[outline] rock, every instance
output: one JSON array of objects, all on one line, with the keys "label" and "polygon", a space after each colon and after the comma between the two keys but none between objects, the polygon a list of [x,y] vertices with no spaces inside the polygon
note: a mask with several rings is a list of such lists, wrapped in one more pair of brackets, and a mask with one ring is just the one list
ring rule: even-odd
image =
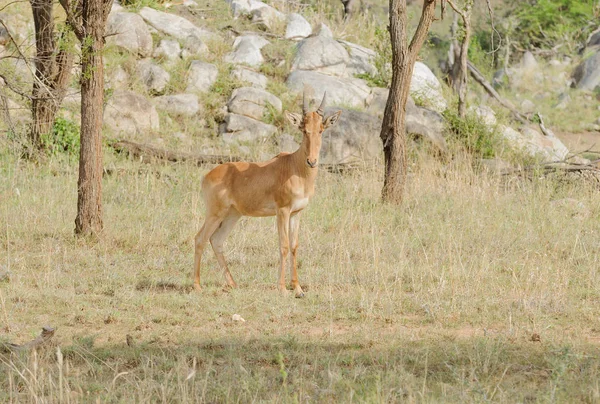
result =
[{"label": "rock", "polygon": [[112,89],[116,89],[126,87],[129,80],[129,76],[127,72],[123,68],[121,65],[117,65],[110,74],[109,74],[105,83],[106,87]]},{"label": "rock", "polygon": [[444,127],[444,118],[438,112],[421,107],[416,105],[413,100],[409,97],[406,108],[406,130],[408,134],[417,135],[435,146],[438,150],[444,154],[448,152],[447,144],[443,135]]},{"label": "rock", "polygon": [[236,114],[243,115],[254,119],[261,120],[264,114],[268,111],[269,105],[281,114],[282,108],[282,104],[279,98],[272,94],[264,90],[251,87],[243,87],[234,90],[230,99],[227,104],[229,112]]},{"label": "rock", "polygon": [[233,52],[226,54],[224,60],[227,62],[235,64],[246,64],[250,66],[257,67],[261,65],[264,60],[260,50],[270,42],[257,35],[246,35],[236,38],[233,45]]},{"label": "rock", "polygon": [[202,40],[197,38],[193,36],[188,36],[184,43],[184,48],[182,52],[182,57],[186,57],[206,55],[209,51],[208,47]]},{"label": "rock", "polygon": [[322,146],[320,154],[320,162],[324,164],[341,164],[373,160],[379,158],[382,152],[382,144],[379,136],[381,129],[381,120],[377,117],[367,113],[336,107],[327,107],[325,110],[325,117],[341,109],[342,113],[336,125],[325,131],[322,136]]},{"label": "rock", "polygon": [[520,133],[513,129],[503,125],[499,125],[497,133],[506,140],[511,148],[525,153],[530,156],[542,159],[544,162],[561,161],[565,159],[568,154],[568,150],[561,141],[552,134],[551,136],[545,136],[535,129],[528,127],[523,128]]},{"label": "rock", "polygon": [[287,25],[286,29],[285,38],[296,41],[303,39],[311,35],[312,31],[312,28],[309,22],[301,15],[297,13],[290,13],[287,18]]},{"label": "rock", "polygon": [[564,92],[559,95],[558,99],[558,103],[553,107],[559,110],[563,110],[567,108],[571,103],[571,98],[569,94],[565,92]]},{"label": "rock", "polygon": [[187,85],[186,92],[207,92],[215,82],[218,76],[218,70],[215,65],[195,60],[192,62],[187,75]]},{"label": "rock", "polygon": [[590,48],[598,46],[600,46],[600,27],[599,27],[589,35],[587,40],[586,43],[586,48]]},{"label": "rock", "polygon": [[573,74],[574,83],[577,88],[585,90],[593,91],[600,86],[600,49],[598,49],[590,56],[582,61],[576,68]]},{"label": "rock", "polygon": [[148,56],[152,53],[153,43],[152,37],[148,28],[143,19],[137,14],[126,12],[120,12],[116,13],[110,13],[108,18],[106,30],[107,39],[106,40],[107,44],[111,44],[128,51],[143,58]]},{"label": "rock", "polygon": [[249,14],[253,11],[266,6],[266,4],[261,1],[255,0],[225,0],[230,5],[234,18],[238,18],[241,15],[245,14]]},{"label": "rock", "polygon": [[333,104],[357,107],[364,107],[370,97],[371,91],[364,80],[353,78],[345,78],[326,75],[318,72],[301,70],[298,70],[291,73],[288,77],[286,84],[290,90],[299,93],[303,93],[303,88],[305,83],[314,88],[315,92],[311,96],[311,100],[320,102],[326,90],[329,102]]},{"label": "rock", "polygon": [[547,63],[551,66],[554,67],[558,67],[562,66],[562,62],[556,59],[552,59]]},{"label": "rock", "polygon": [[139,14],[146,22],[159,31],[181,40],[189,40],[189,37],[205,40],[211,39],[216,37],[216,35],[209,31],[198,27],[188,20],[177,15],[159,11],[148,7],[144,7],[139,12]]},{"label": "rock", "polygon": [[372,88],[372,95],[370,98],[369,103],[367,108],[367,112],[368,112],[382,118],[384,114],[389,94],[389,90],[384,88]]},{"label": "rock", "polygon": [[324,24],[322,24],[316,34],[305,39],[299,43],[296,55],[292,63],[291,71],[302,70],[311,70],[323,73],[342,77],[347,76],[347,69],[346,65],[350,62],[350,57],[344,46],[334,39],[331,30]]},{"label": "rock", "polygon": [[493,126],[497,124],[497,120],[494,112],[491,108],[487,106],[482,105],[480,106],[472,106],[468,108],[468,112],[475,114],[479,118],[488,126]]},{"label": "rock", "polygon": [[179,59],[181,55],[181,48],[179,43],[177,40],[167,39],[162,39],[156,49],[154,50],[153,55],[154,58],[158,58],[163,60],[172,61]]},{"label": "rock", "polygon": [[536,60],[534,55],[529,51],[526,51],[524,54],[520,63],[520,68],[524,70],[533,70],[538,68],[538,64]]},{"label": "rock", "polygon": [[287,152],[292,153],[296,151],[299,147],[299,145],[296,141],[294,137],[288,134],[284,134],[280,137],[279,142],[279,150],[282,152]]},{"label": "rock", "polygon": [[110,13],[117,13],[126,11],[124,7],[123,7],[116,1],[112,3]]},{"label": "rock", "polygon": [[252,17],[252,22],[256,24],[265,29],[269,30],[273,28],[276,23],[282,23],[286,20],[286,16],[282,13],[277,10],[273,7],[265,4],[263,7],[258,8],[251,11]]},{"label": "rock", "polygon": [[245,116],[230,113],[225,116],[225,122],[221,126],[220,130],[224,141],[228,143],[236,142],[250,142],[264,139],[269,137],[276,133],[277,129],[275,126],[267,124]]},{"label": "rock", "polygon": [[264,89],[267,85],[267,77],[262,74],[246,68],[239,66],[232,70],[232,76],[242,81],[250,83],[252,87],[260,88]]},{"label": "rock", "polygon": [[159,94],[163,93],[170,80],[170,74],[149,59],[139,60],[137,66],[137,71],[141,80],[144,84],[150,93]]},{"label": "rock", "polygon": [[150,131],[159,131],[159,117],[155,107],[148,99],[132,91],[123,91],[117,90],[108,101],[104,111],[104,126],[111,130],[115,134],[124,134],[128,135],[145,134]]},{"label": "rock", "polygon": [[532,112],[534,111],[536,107],[534,103],[531,101],[527,99],[526,99],[521,102],[521,107],[524,113]]},{"label": "rock", "polygon": [[360,74],[368,74],[372,76],[377,75],[377,70],[374,64],[376,53],[372,50],[353,43],[341,40],[338,40],[341,44],[345,46],[349,53],[350,61],[347,66],[349,73],[353,75]]},{"label": "rock", "polygon": [[184,116],[193,116],[197,114],[200,109],[198,101],[198,96],[194,94],[179,94],[175,95],[168,95],[154,98],[157,109],[164,111],[171,115]]},{"label": "rock", "polygon": [[424,64],[420,62],[416,62],[414,68],[413,74],[410,87],[410,94],[416,102],[423,103],[438,112],[443,112],[447,107],[447,103],[442,94],[441,89],[441,84],[431,70]]}]

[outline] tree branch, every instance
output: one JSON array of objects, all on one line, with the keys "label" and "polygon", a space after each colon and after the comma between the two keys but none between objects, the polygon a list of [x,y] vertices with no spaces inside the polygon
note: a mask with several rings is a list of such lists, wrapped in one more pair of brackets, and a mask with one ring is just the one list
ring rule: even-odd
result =
[{"label": "tree branch", "polygon": [[[71,7],[71,3],[67,0],[58,0],[64,10],[66,14],[67,23],[71,28],[75,34],[79,41],[83,41],[84,37],[84,30],[82,25],[77,16],[73,14],[73,10]],[[78,1],[76,5],[78,6],[82,3]]]}]

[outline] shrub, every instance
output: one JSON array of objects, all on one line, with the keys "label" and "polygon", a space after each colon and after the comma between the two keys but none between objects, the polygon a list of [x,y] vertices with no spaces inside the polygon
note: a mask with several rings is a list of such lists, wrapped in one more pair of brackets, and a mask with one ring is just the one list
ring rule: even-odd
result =
[{"label": "shrub", "polygon": [[445,110],[444,115],[448,126],[448,130],[452,138],[453,138],[471,154],[479,158],[494,158],[501,147],[502,143],[502,139],[475,114],[467,114],[465,118],[460,118],[454,108]]},{"label": "shrub", "polygon": [[80,129],[78,125],[69,119],[58,117],[53,126],[52,135],[43,139],[44,146],[51,154],[64,153],[71,155],[76,155],[79,153],[80,143]]}]

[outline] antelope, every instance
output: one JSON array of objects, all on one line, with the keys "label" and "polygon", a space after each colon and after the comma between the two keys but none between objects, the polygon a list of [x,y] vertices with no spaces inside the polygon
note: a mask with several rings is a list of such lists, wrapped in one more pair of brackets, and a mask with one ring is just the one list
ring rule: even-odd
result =
[{"label": "antelope", "polygon": [[194,286],[196,290],[201,290],[200,281],[200,270],[203,251],[209,239],[228,286],[233,288],[237,286],[229,270],[223,254],[223,245],[226,238],[240,217],[245,216],[259,217],[276,216],[279,239],[280,261],[280,271],[278,287],[282,293],[287,293],[285,281],[285,263],[291,251],[291,284],[296,297],[303,297],[304,293],[298,281],[297,270],[297,259],[299,219],[300,213],[307,205],[314,192],[314,186],[318,171],[318,160],[321,147],[321,137],[324,130],[336,123],[342,111],[338,111],[325,118],[326,92],[317,111],[310,112],[305,88],[303,98],[303,115],[285,111],[286,118],[303,132],[303,139],[299,148],[293,153],[282,152],[269,161],[255,163],[251,162],[234,162],[222,164],[211,170],[203,179],[202,189],[206,210],[205,222],[195,237]]}]

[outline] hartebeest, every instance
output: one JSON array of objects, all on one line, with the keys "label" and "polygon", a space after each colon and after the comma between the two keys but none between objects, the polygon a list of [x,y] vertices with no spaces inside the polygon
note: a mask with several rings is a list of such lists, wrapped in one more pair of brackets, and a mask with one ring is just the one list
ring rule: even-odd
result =
[{"label": "hartebeest", "polygon": [[335,123],[342,112],[340,110],[325,118],[324,113],[326,98],[325,94],[319,107],[315,112],[309,112],[306,89],[303,98],[303,115],[285,112],[286,118],[303,132],[303,141],[295,153],[281,153],[269,161],[256,163],[244,162],[227,163],[217,166],[203,178],[202,189],[206,207],[206,220],[195,238],[194,287],[200,291],[200,269],[202,256],[206,243],[210,240],[218,262],[230,287],[237,287],[229,271],[223,253],[223,242],[241,216],[252,216],[256,217],[277,216],[280,252],[280,265],[279,288],[282,292],[286,292],[285,277],[285,262],[291,250],[291,281],[296,297],[302,297],[304,293],[298,281],[296,259],[298,244],[299,214],[307,205],[314,192],[314,185],[318,170],[318,160],[321,147],[321,138],[323,131]]}]

